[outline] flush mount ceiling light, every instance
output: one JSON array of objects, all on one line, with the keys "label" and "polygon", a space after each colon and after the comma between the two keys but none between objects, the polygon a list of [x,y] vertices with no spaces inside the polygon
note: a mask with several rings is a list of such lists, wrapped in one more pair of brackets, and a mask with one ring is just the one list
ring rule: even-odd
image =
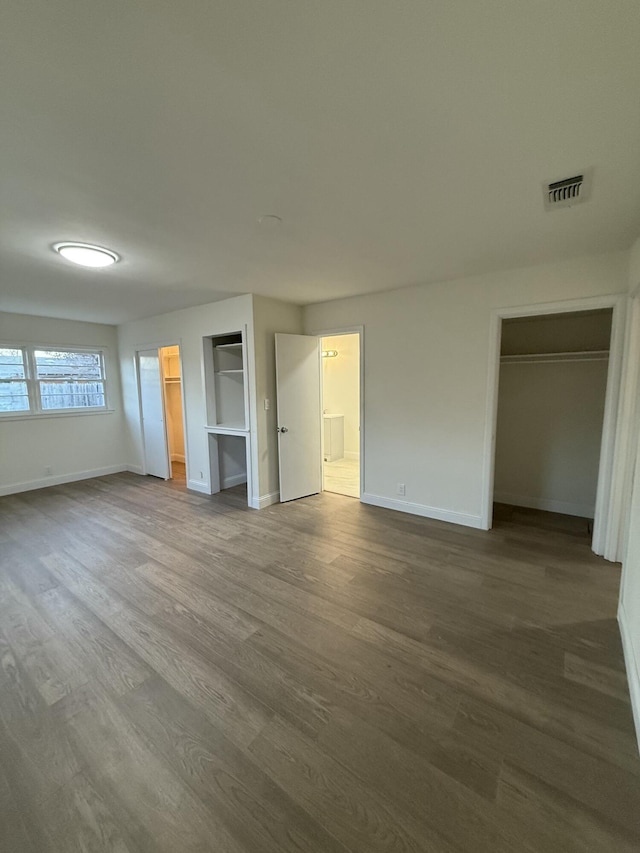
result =
[{"label": "flush mount ceiling light", "polygon": [[70,262],[87,267],[97,268],[110,266],[120,260],[120,256],[111,250],[100,246],[77,242],[59,242],[52,246],[53,250]]}]

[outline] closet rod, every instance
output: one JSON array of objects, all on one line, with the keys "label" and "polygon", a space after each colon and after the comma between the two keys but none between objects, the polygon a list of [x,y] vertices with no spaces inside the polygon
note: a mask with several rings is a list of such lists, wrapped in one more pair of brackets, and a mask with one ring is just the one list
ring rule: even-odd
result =
[{"label": "closet rod", "polygon": [[502,355],[500,359],[501,363],[507,364],[530,363],[548,363],[571,362],[596,361],[606,361],[609,357],[609,350],[601,350],[599,351],[581,351],[567,352],[545,353],[537,353],[510,355]]}]

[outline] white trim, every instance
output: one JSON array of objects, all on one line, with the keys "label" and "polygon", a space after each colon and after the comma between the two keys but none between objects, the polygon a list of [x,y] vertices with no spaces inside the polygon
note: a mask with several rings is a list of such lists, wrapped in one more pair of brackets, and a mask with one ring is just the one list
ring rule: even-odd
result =
[{"label": "white trim", "polygon": [[623,603],[620,601],[617,615],[622,643],[626,671],[634,722],[635,726],[639,752],[640,752],[640,663],[636,657]]},{"label": "white trim", "polygon": [[192,479],[188,479],[187,484],[187,489],[194,491],[207,495],[211,495],[209,484],[203,481],[196,480]]},{"label": "white trim", "polygon": [[247,483],[247,474],[243,472],[235,475],[228,476],[221,480],[221,490],[231,488],[235,486]]},{"label": "white trim", "polygon": [[253,497],[249,504],[251,508],[259,510],[280,502],[280,495],[279,491],[260,496],[257,498]]},{"label": "white trim", "polygon": [[618,297],[613,307],[609,360],[606,389],[603,428],[601,442],[592,545],[592,551],[610,561],[618,561],[617,542],[623,509],[617,504],[613,507],[611,497],[617,489],[617,482],[620,477],[624,478],[624,468],[620,471],[616,454],[616,444],[624,348],[626,296]]},{"label": "white trim", "polygon": [[116,410],[112,408],[84,407],[85,408],[62,410],[44,410],[39,413],[18,413],[2,413],[0,416],[0,423],[5,422],[32,420],[38,420],[54,418],[95,416],[113,414]]},{"label": "white trim", "polygon": [[130,466],[123,464],[119,464],[96,469],[87,470],[60,475],[53,475],[40,479],[0,486],[0,496],[4,496],[68,483],[122,472],[130,470]]},{"label": "white trim", "polygon": [[478,529],[482,529],[481,518],[480,516],[457,512],[405,501],[389,498],[368,493],[363,493],[360,500],[366,504],[442,521],[461,525]]},{"label": "white trim", "polygon": [[140,465],[128,464],[125,470],[129,472],[135,474],[144,476],[143,467]]},{"label": "white trim", "polygon": [[494,492],[494,502],[516,506],[525,507],[579,517],[587,519],[593,519],[595,508],[593,504],[584,504],[527,496],[518,495],[502,492]]},{"label": "white trim", "polygon": [[615,553],[619,561],[626,562],[626,554],[635,453],[639,423],[640,385],[640,299],[636,296],[629,298],[625,336],[625,351],[623,361],[614,464],[615,468],[610,500],[613,519],[607,538],[607,552]]},{"label": "white trim", "polygon": [[609,296],[589,297],[555,302],[496,308],[491,313],[487,388],[485,408],[485,429],[483,459],[483,487],[481,507],[481,528],[487,530],[492,527],[492,518],[495,459],[495,442],[497,418],[502,320],[513,318],[612,308],[612,322],[610,354],[605,403],[605,413],[602,434],[592,550],[610,561],[620,557],[604,544],[610,539],[609,532],[619,530],[621,511],[620,507],[608,500],[619,478],[624,473],[620,470],[621,460],[614,457],[616,438],[616,427],[624,336],[624,311],[626,299],[626,294],[614,294]]}]

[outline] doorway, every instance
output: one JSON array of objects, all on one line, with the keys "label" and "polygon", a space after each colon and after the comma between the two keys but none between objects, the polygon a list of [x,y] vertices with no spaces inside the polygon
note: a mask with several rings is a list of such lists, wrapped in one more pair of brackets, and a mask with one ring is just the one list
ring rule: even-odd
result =
[{"label": "doorway", "polygon": [[[275,350],[279,479],[279,496],[281,503],[317,494],[324,489],[360,498],[364,490],[364,387],[363,362],[364,329],[357,327],[318,331],[310,335],[275,333]],[[325,450],[327,455],[328,482],[324,482]],[[349,372],[344,381],[335,381],[343,372]],[[324,393],[323,373],[327,376],[327,389]]]},{"label": "doorway", "polygon": [[[581,310],[570,310],[567,302],[553,311],[550,306],[496,314],[496,380],[494,388],[494,441],[490,499],[497,506],[496,521],[505,517],[505,508],[532,515],[533,523],[552,524],[582,524],[595,552],[602,554],[602,541],[609,523],[607,496],[611,487],[611,464],[619,373],[621,324],[616,301],[592,301]],[[492,518],[491,503],[488,508],[488,528]],[[557,515],[554,522],[549,513]]]},{"label": "doorway", "polygon": [[140,406],[144,457],[144,473],[170,481],[177,486],[186,489],[186,459],[181,357],[179,344],[141,350],[137,352]]},{"label": "doorway", "polygon": [[182,394],[182,380],[180,360],[180,350],[178,345],[165,347],[159,349],[162,375],[166,430],[169,461],[170,479],[186,488],[186,468],[184,426]]},{"label": "doorway", "polygon": [[323,490],[356,498],[360,497],[360,338],[358,333],[321,337],[322,367],[322,444]]}]

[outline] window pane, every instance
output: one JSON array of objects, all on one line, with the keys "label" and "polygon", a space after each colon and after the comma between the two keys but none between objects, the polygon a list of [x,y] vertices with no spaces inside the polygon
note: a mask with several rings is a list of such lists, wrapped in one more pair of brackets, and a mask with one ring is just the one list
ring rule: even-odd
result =
[{"label": "window pane", "polygon": [[20,379],[25,378],[25,372],[22,349],[13,348],[0,348],[0,379]]},{"label": "window pane", "polygon": [[29,411],[29,402],[26,382],[17,381],[11,382],[0,382],[0,412],[8,412]]},{"label": "window pane", "polygon": [[82,353],[36,350],[35,355],[37,377],[41,379],[103,379],[100,353]]},{"label": "window pane", "polygon": [[40,382],[41,405],[43,410],[105,407],[104,383],[100,382],[75,382],[71,381],[49,382]]}]

